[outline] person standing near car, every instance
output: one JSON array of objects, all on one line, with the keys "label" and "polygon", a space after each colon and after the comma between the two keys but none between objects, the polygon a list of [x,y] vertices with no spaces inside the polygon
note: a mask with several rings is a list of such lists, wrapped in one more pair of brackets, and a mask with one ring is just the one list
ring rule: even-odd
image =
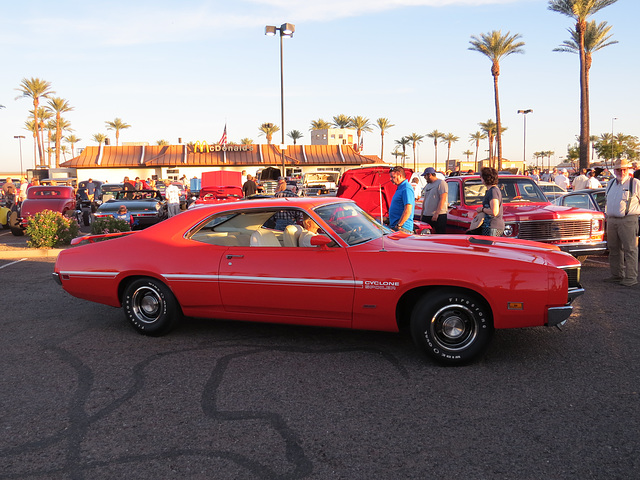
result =
[{"label": "person standing near car", "polygon": [[165,188],[165,198],[167,203],[167,207],[168,217],[172,217],[180,213],[180,191],[177,186],[172,184],[170,180],[164,180]]},{"label": "person standing near car", "polygon": [[640,214],[640,180],[636,179],[629,174],[629,165],[627,159],[619,159],[614,164],[615,178],[610,180],[606,190],[607,241],[608,245],[611,276],[604,281],[612,283],[618,283],[624,286],[632,286],[638,284],[638,235],[639,229],[638,218]]},{"label": "person standing near car", "polygon": [[601,188],[601,184],[600,183],[596,177],[596,173],[593,169],[589,171],[589,176],[586,187],[588,189],[592,189]]},{"label": "person standing near car", "polygon": [[579,190],[581,190],[587,188],[587,184],[589,180],[586,169],[582,169],[579,175],[574,178],[572,185],[574,191]]},{"label": "person standing near car", "polygon": [[250,196],[256,194],[258,190],[258,187],[256,183],[251,175],[247,175],[246,180],[243,184],[242,187],[243,194],[245,198]]},{"label": "person standing near car", "polygon": [[422,191],[423,203],[421,215],[421,220],[429,224],[434,230],[436,234],[442,234],[446,233],[448,192],[448,185],[444,180],[437,178],[435,169],[432,167],[427,167],[421,175],[425,177],[427,184]]},{"label": "person standing near car", "polygon": [[487,188],[481,206],[476,209],[479,214],[484,213],[486,217],[482,227],[482,234],[488,236],[502,236],[505,227],[503,216],[502,195],[498,186],[498,173],[495,168],[485,167],[481,171],[481,177],[483,182]]},{"label": "person standing near car", "polygon": [[391,182],[397,186],[396,192],[393,196],[389,209],[389,222],[390,228],[396,231],[403,231],[409,233],[413,233],[413,215],[415,204],[415,195],[414,190],[406,179],[404,168],[400,166],[392,167],[390,171]]}]

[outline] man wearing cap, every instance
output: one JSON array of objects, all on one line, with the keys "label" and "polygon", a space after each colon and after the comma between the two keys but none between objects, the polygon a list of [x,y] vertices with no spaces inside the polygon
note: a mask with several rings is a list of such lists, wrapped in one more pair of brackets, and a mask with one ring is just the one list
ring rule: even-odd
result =
[{"label": "man wearing cap", "polygon": [[568,174],[567,169],[563,168],[560,173],[555,176],[554,181],[555,183],[565,190],[568,190],[570,186],[570,182],[568,178]]},{"label": "man wearing cap", "polygon": [[606,191],[607,240],[608,244],[611,276],[606,281],[626,286],[632,286],[638,284],[638,234],[639,230],[638,217],[640,213],[640,181],[629,175],[629,165],[627,159],[619,159],[614,164],[615,179],[611,179]]},{"label": "man wearing cap", "polygon": [[389,227],[396,231],[401,230],[409,233],[413,233],[413,214],[415,203],[415,194],[414,190],[406,179],[404,168],[400,166],[391,168],[390,173],[391,181],[398,187],[389,206]]},{"label": "man wearing cap", "polygon": [[428,183],[422,191],[423,203],[421,214],[421,220],[429,224],[434,230],[436,234],[446,234],[448,193],[448,185],[444,180],[437,178],[435,169],[432,167],[427,167],[422,174]]}]

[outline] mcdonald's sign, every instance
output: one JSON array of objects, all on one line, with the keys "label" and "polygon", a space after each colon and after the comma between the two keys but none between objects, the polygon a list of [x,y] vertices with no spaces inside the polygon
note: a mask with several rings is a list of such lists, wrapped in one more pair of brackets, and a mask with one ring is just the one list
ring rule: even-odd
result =
[{"label": "mcdonald's sign", "polygon": [[203,142],[197,141],[194,145],[189,145],[188,149],[189,153],[204,153],[221,152],[219,151],[228,152],[253,151],[254,145],[224,145],[216,144],[210,145],[204,141]]}]

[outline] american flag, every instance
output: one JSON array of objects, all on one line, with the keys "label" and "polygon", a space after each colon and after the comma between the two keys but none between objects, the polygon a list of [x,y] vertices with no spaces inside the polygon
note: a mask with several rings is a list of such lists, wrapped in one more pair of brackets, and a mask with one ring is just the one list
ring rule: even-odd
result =
[{"label": "american flag", "polygon": [[226,145],[227,143],[227,127],[225,123],[223,134],[219,142],[220,145]]}]

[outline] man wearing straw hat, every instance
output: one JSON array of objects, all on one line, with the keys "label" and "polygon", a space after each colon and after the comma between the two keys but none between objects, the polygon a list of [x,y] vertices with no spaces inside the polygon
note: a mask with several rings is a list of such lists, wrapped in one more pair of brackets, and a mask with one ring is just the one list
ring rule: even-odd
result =
[{"label": "man wearing straw hat", "polygon": [[629,287],[638,284],[638,233],[639,229],[638,218],[640,214],[640,181],[629,175],[629,162],[625,159],[618,159],[613,165],[615,176],[610,181],[606,191],[607,199],[606,205],[607,225],[607,237],[611,275],[606,281]]}]

